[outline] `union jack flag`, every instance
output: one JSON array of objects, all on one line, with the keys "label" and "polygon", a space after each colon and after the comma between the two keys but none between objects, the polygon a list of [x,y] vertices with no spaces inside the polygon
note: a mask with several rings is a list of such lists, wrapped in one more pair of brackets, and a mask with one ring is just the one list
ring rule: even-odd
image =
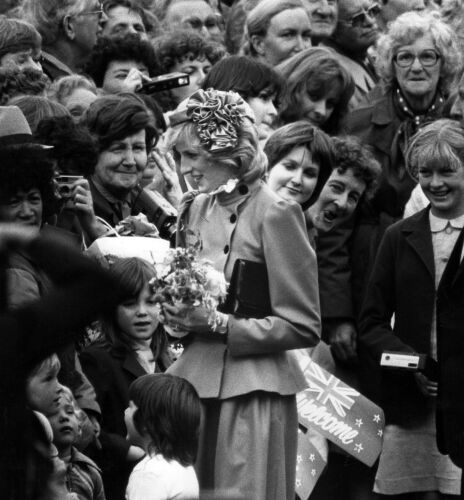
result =
[{"label": "union jack flag", "polygon": [[339,416],[346,417],[345,407],[349,411],[355,402],[352,397],[356,397],[361,394],[351,387],[348,386],[334,376],[323,370],[318,364],[311,362],[305,371],[306,378],[309,384],[307,391],[317,393],[316,400],[325,406],[329,401]]}]

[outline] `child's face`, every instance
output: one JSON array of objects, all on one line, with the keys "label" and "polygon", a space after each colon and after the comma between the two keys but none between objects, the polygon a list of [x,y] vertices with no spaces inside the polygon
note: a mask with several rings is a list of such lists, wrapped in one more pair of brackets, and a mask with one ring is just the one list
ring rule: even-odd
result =
[{"label": "child's face", "polygon": [[158,305],[153,301],[153,296],[147,284],[137,297],[127,300],[117,307],[117,322],[122,331],[135,342],[139,342],[150,341],[159,322],[158,317]]},{"label": "child's face", "polygon": [[129,403],[129,407],[125,410],[124,417],[127,433],[126,439],[133,445],[143,448],[144,440],[137,430],[134,424],[133,417],[138,408],[131,400]]},{"label": "child's face", "polygon": [[59,382],[57,377],[60,369],[60,363],[55,355],[44,361],[36,373],[27,380],[26,391],[28,402],[31,408],[40,412],[47,416],[55,412],[58,408],[63,387]]},{"label": "child's face", "polygon": [[72,402],[65,396],[63,396],[56,411],[47,417],[52,427],[55,445],[60,449],[74,444],[78,440],[80,428],[78,416],[75,408]]},{"label": "child's face", "polygon": [[441,218],[452,219],[464,214],[464,168],[462,165],[458,170],[454,170],[446,164],[433,164],[419,167],[419,182],[424,193],[431,203],[433,214]]}]

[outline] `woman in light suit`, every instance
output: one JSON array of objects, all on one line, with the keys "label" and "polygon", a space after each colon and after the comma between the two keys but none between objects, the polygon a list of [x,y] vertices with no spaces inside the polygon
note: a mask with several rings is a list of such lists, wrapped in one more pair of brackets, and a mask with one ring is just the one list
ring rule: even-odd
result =
[{"label": "woman in light suit", "polygon": [[235,498],[262,500],[294,500],[297,418],[295,394],[306,387],[305,378],[288,350],[313,346],[319,341],[320,322],[316,259],[308,240],[301,208],[297,203],[284,201],[269,189],[261,179],[266,162],[260,147],[250,108],[235,92],[201,91],[190,97],[183,127],[175,145],[182,173],[198,191],[186,195],[179,214],[178,245],[185,246],[201,240],[201,257],[208,259],[230,280],[236,259],[244,259],[264,264],[269,280],[270,312],[261,319],[217,312],[217,327],[212,331],[205,311],[200,307],[182,311],[172,306],[164,305],[165,320],[172,326],[191,332],[192,339],[181,356],[168,371],[188,379],[199,392],[203,407],[203,421],[197,467],[201,489]]}]

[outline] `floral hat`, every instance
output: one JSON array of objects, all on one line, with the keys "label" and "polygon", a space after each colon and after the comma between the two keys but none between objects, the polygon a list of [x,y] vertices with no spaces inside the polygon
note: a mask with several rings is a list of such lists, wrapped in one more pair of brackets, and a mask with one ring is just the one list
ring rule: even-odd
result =
[{"label": "floral hat", "polygon": [[230,91],[220,91],[212,89],[196,91],[188,100],[186,110],[182,112],[171,121],[171,125],[176,125],[185,121],[193,121],[196,125],[201,144],[207,149],[212,152],[232,150],[237,144],[239,139],[239,131],[243,124],[243,119],[248,118],[254,123],[255,119],[253,112],[249,106],[238,93]]}]

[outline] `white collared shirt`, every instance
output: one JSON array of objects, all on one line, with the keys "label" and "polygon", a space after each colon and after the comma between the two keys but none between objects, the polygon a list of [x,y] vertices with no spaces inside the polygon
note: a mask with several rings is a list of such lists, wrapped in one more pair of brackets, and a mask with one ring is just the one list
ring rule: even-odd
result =
[{"label": "white collared shirt", "polygon": [[[432,235],[432,239],[435,273],[435,289],[437,290],[442,276],[448,262],[461,230],[464,228],[464,214],[458,217],[450,220],[437,217],[430,211],[429,216],[430,226]],[[437,360],[436,319],[436,305],[435,303],[433,317],[431,337],[431,356]],[[461,261],[464,254],[464,247],[461,256]]]}]

